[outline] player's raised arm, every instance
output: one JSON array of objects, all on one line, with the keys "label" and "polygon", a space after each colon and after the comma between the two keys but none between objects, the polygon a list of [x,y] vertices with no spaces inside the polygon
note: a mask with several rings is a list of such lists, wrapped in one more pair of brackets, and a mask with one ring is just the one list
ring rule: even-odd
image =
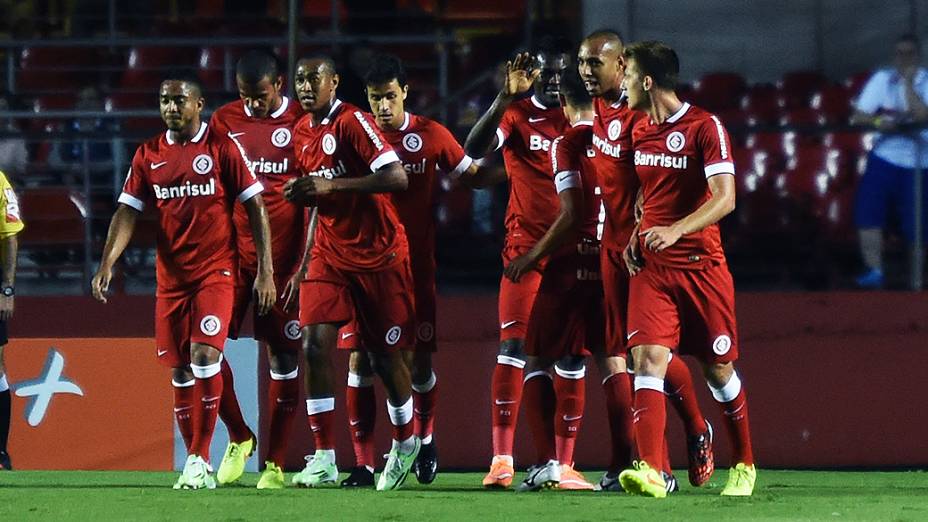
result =
[{"label": "player's raised arm", "polygon": [[471,130],[465,142],[465,150],[470,157],[481,158],[498,147],[505,138],[498,133],[505,111],[518,95],[528,91],[532,87],[535,80],[540,74],[540,69],[534,68],[534,60],[530,53],[522,53],[516,55],[514,59],[507,62],[503,87],[491,106],[481,117]]},{"label": "player's raised arm", "polygon": [[92,280],[91,285],[93,297],[99,301],[107,303],[106,295],[112,278],[112,268],[127,246],[133,234],[137,218],[141,211],[125,203],[120,203],[111,220],[99,268]]}]

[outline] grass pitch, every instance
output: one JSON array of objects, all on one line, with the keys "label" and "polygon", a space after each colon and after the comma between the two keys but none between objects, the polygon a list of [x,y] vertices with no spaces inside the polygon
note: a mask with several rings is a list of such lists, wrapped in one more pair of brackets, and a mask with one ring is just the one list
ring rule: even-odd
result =
[{"label": "grass pitch", "polygon": [[[928,520],[928,474],[921,472],[827,472],[759,470],[758,487],[752,498],[722,498],[717,496],[727,476],[727,470],[718,471],[707,487],[697,489],[681,483],[681,491],[664,500],[630,497],[623,494],[550,491],[518,494],[511,491],[485,491],[480,487],[481,473],[441,473],[433,485],[419,486],[412,475],[402,491],[381,493],[371,490],[342,490],[331,488],[312,490],[290,488],[280,491],[256,491],[257,474],[246,474],[239,485],[208,491],[172,491],[176,473],[136,472],[48,472],[30,471],[0,472],[0,521],[36,520],[164,520],[180,522],[186,520],[362,520],[430,522],[436,520],[550,520],[558,522],[570,520],[633,520],[637,522],[662,522],[668,520],[793,520]],[[681,469],[676,475],[686,481],[686,471]],[[589,480],[600,476],[590,471]]]}]

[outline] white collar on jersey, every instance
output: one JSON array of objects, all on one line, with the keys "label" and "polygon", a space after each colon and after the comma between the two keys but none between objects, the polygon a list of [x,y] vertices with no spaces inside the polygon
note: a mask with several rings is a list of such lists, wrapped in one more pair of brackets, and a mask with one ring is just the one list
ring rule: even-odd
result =
[{"label": "white collar on jersey", "polygon": [[688,102],[684,102],[680,109],[676,113],[671,116],[667,118],[666,123],[675,123],[682,118],[691,106]]},{"label": "white collar on jersey", "polygon": [[[198,143],[202,138],[204,136],[207,129],[207,124],[201,121],[201,125],[197,133],[190,141],[194,143]],[[169,129],[165,134],[167,143],[170,145],[174,145],[175,143],[171,136]]]},{"label": "white collar on jersey", "polygon": [[542,110],[548,110],[549,108],[547,107],[538,100],[534,93],[531,97],[531,102],[538,108]]},{"label": "white collar on jersey", "polygon": [[[282,102],[279,108],[269,115],[270,117],[275,119],[278,118],[285,113],[288,107],[289,103],[289,98],[285,96],[282,96]],[[247,117],[254,117],[248,105],[243,102],[244,111]]]},{"label": "white collar on jersey", "polygon": [[623,90],[620,95],[619,99],[614,103],[610,105],[611,107],[616,109],[620,108],[623,103],[627,101],[627,96],[625,91]]},{"label": "white collar on jersey", "polygon": [[571,125],[572,127],[585,126],[591,126],[593,125],[593,121],[589,120],[580,120]]},{"label": "white collar on jersey", "polygon": [[329,112],[325,118],[319,123],[322,125],[328,124],[332,115],[335,111],[338,106],[342,103],[339,99],[335,99]]},{"label": "white collar on jersey", "polygon": [[408,127],[411,121],[411,120],[410,116],[408,112],[404,112],[404,121],[402,125],[396,130],[401,131],[405,131]]}]

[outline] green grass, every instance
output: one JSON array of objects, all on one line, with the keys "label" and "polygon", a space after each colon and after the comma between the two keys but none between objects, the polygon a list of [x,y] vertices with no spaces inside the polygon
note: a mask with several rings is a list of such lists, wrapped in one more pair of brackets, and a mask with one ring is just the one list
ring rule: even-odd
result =
[{"label": "green grass", "polygon": [[[871,520],[875,521],[928,520],[928,474],[917,472],[854,472],[760,471],[757,490],[752,498],[722,498],[718,496],[728,472],[719,471],[707,487],[695,489],[683,484],[680,492],[664,500],[636,498],[618,494],[548,491],[536,494],[505,491],[484,491],[479,485],[482,475],[474,473],[443,473],[432,486],[419,486],[412,476],[405,489],[395,492],[287,489],[282,491],[259,491],[254,488],[258,475],[247,474],[240,485],[209,491],[172,491],[175,473],[135,472],[54,472],[22,471],[0,473],[0,521],[36,520],[260,520],[273,521],[410,520],[429,522],[436,520],[526,520],[559,522],[569,520],[628,520],[652,522],[671,520]],[[685,470],[677,474],[685,480]],[[588,473],[590,480],[599,474]]]}]

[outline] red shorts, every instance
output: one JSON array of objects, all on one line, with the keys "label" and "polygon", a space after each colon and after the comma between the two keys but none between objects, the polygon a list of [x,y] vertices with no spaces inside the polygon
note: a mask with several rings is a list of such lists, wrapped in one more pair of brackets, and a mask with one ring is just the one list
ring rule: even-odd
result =
[{"label": "red shorts", "polygon": [[[317,256],[311,260],[307,277],[301,285],[300,300],[300,321],[302,326],[317,324],[337,324],[343,327],[339,335],[339,343],[343,348],[342,337],[346,334],[351,334],[346,340],[356,336],[365,349],[378,353],[411,347],[414,342],[413,330],[415,314],[412,296],[412,280],[408,259],[377,271],[354,272],[338,269]],[[357,331],[350,331],[353,321],[357,326]]]},{"label": "red shorts", "polygon": [[156,352],[159,362],[168,367],[184,367],[190,364],[190,347],[192,343],[206,344],[218,350],[223,350],[232,314],[235,286],[230,276],[223,275],[218,271],[216,276],[210,276],[196,289],[184,295],[156,298],[155,319],[155,330]]},{"label": "red shorts", "polygon": [[[530,315],[542,279],[543,267],[539,266],[535,269],[522,275],[519,282],[515,283],[505,277],[501,278],[498,302],[498,310],[500,325],[500,341],[512,339],[525,339]],[[502,253],[504,266],[529,249],[507,246]]]},{"label": "red shorts", "polygon": [[621,251],[606,248],[602,248],[600,259],[605,315],[605,341],[608,354],[619,354],[624,353],[626,344],[628,313],[629,284],[629,276],[623,260]]},{"label": "red shorts", "polygon": [[[255,337],[257,340],[268,343],[272,347],[284,349],[289,352],[299,352],[301,348],[301,332],[298,309],[288,312],[283,310],[283,300],[278,298],[273,307],[265,316],[259,316],[254,308],[252,313]],[[229,332],[229,338],[237,339],[249,307],[253,300],[255,272],[249,269],[241,268],[236,286],[235,301]],[[275,284],[278,296],[282,294],[292,274],[275,272]]]},{"label": "red shorts", "polygon": [[698,358],[705,363],[724,363],[738,359],[738,350],[733,279],[726,264],[713,264],[699,270],[673,268],[651,262],[637,275],[631,279],[629,305],[629,346],[646,345],[661,345]]}]

